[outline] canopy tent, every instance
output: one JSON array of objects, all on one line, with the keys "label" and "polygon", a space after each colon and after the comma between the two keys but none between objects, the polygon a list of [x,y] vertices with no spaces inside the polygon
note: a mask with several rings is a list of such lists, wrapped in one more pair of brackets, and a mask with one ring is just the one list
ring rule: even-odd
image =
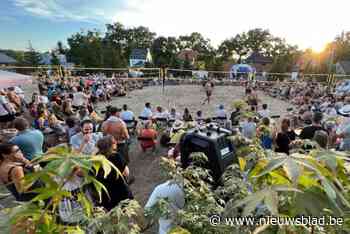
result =
[{"label": "canopy tent", "polygon": [[32,78],[31,76],[23,75],[18,73],[1,70],[0,71],[0,88],[7,88],[12,86],[16,86],[29,84],[32,82]]},{"label": "canopy tent", "polygon": [[247,64],[236,64],[232,66],[230,70],[230,78],[233,79],[246,75],[252,73],[256,72],[255,71],[254,67],[251,66]]}]

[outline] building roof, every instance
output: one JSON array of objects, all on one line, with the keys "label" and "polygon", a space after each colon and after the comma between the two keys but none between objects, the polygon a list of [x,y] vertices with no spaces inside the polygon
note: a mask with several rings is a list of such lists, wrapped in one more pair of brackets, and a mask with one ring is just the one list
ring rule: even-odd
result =
[{"label": "building roof", "polygon": [[257,52],[253,52],[246,60],[247,63],[256,64],[269,64],[273,62],[272,58],[270,57],[264,56]]},{"label": "building roof", "polygon": [[13,64],[17,63],[17,61],[11,57],[10,57],[4,53],[0,52],[0,64]]},{"label": "building roof", "polygon": [[147,56],[148,52],[147,49],[133,49],[131,52],[130,59],[134,59],[147,60]]},{"label": "building roof", "polygon": [[342,68],[346,74],[350,74],[350,61],[340,61],[338,62],[339,64]]}]

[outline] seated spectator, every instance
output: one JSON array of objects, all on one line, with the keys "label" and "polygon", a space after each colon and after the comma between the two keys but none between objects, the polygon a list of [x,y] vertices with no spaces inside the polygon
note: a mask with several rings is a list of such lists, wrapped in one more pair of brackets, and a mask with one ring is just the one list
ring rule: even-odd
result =
[{"label": "seated spectator", "polygon": [[327,131],[321,126],[321,122],[323,118],[323,114],[320,112],[316,112],[313,114],[313,118],[312,120],[313,122],[311,126],[306,126],[308,127],[303,128],[300,134],[300,138],[303,139],[313,139],[314,135],[315,132],[319,130]]},{"label": "seated spectator", "polygon": [[24,106],[23,106],[21,98],[13,91],[9,91],[8,93],[7,91],[7,96],[9,101],[16,113],[16,115],[20,115],[24,110]]},{"label": "seated spectator", "polygon": [[340,150],[345,151],[350,151],[350,119],[348,116],[340,127],[339,125],[339,129],[337,131],[336,137],[337,137],[343,140],[342,141],[340,145]]},{"label": "seated spectator", "polygon": [[98,152],[99,155],[103,155],[119,170],[120,174],[114,170],[106,177],[104,177],[104,173],[101,169],[97,176],[97,180],[103,184],[106,188],[108,192],[108,196],[106,193],[102,193],[102,197],[100,205],[109,211],[118,205],[120,201],[127,199],[132,199],[134,198],[132,193],[126,182],[126,181],[129,176],[129,169],[126,163],[121,155],[117,151],[117,143],[112,136],[105,136],[97,142]]},{"label": "seated spectator", "polygon": [[232,126],[236,126],[239,125],[239,120],[241,113],[240,108],[236,108],[236,110],[231,113],[230,119],[232,123]]},{"label": "seated spectator", "polygon": [[195,120],[198,124],[202,124],[206,121],[205,120],[202,115],[202,111],[200,109],[199,111],[197,111]]},{"label": "seated spectator", "polygon": [[69,142],[72,136],[77,134],[79,131],[78,119],[77,119],[73,117],[68,117],[65,122],[67,126],[66,127],[66,134],[68,142]]},{"label": "seated spectator", "polygon": [[157,141],[157,135],[158,135],[157,131],[152,128],[152,123],[151,121],[147,121],[144,126],[144,128],[142,128],[139,130],[138,137],[143,152],[145,152],[147,149],[152,148],[153,152],[155,150]]},{"label": "seated spectator", "polygon": [[125,121],[128,121],[135,120],[135,117],[133,112],[129,110],[128,111],[128,107],[125,103],[123,106],[123,110],[120,115],[120,118]]},{"label": "seated spectator", "polygon": [[145,106],[144,110],[141,112],[140,117],[147,119],[148,119],[152,118],[153,114],[151,109],[151,105],[150,103],[146,103]]},{"label": "seated spectator", "polygon": [[314,135],[313,140],[317,142],[320,147],[324,149],[328,149],[328,135],[326,131],[325,131],[320,130],[316,131]]},{"label": "seated spectator", "polygon": [[221,118],[227,118],[227,113],[225,109],[224,110],[224,105],[220,105],[217,111],[216,112],[216,116],[214,117]]},{"label": "seated spectator", "polygon": [[177,112],[175,108],[171,108],[169,116],[169,120],[172,121],[179,120],[181,117],[181,115]]},{"label": "seated spectator", "polygon": [[72,104],[72,100],[68,98],[69,99],[64,100],[62,106],[62,111],[65,116],[68,117],[76,115],[75,111],[73,109]]},{"label": "seated spectator", "polygon": [[23,118],[16,118],[14,121],[14,126],[18,131],[17,135],[10,140],[10,142],[17,145],[20,149],[24,155],[25,159],[31,160],[37,156],[42,155],[43,151],[44,136],[41,131],[37,130],[34,130],[29,128],[29,124],[27,120]]},{"label": "seated spectator", "polygon": [[31,192],[27,192],[33,189],[38,188],[41,186],[39,182],[34,183],[30,188],[24,186],[23,180],[26,173],[35,170],[31,166],[29,161],[24,157],[19,147],[14,144],[10,143],[0,144],[0,182],[5,185],[17,201],[29,201],[34,198],[38,194]]},{"label": "seated spectator", "polygon": [[191,115],[189,110],[187,109],[189,108],[185,108],[184,111],[183,117],[183,121],[188,122],[193,121],[193,119]]},{"label": "seated spectator", "polygon": [[262,110],[258,111],[258,114],[260,118],[269,118],[270,116],[270,110],[268,110],[268,106],[267,104],[263,104],[262,106]]},{"label": "seated spectator", "polygon": [[92,121],[90,120],[83,120],[81,123],[81,132],[71,137],[70,142],[70,144],[72,147],[76,152],[88,155],[92,155],[92,154],[96,153],[97,150],[96,145],[97,141],[103,137],[102,133],[94,133],[94,125]]},{"label": "seated spectator", "polygon": [[242,123],[241,127],[242,131],[242,135],[247,138],[252,139],[256,136],[256,123],[254,121],[253,117],[248,117],[248,119]]},{"label": "seated spectator", "polygon": [[88,101],[89,97],[90,96],[83,92],[83,88],[79,86],[77,88],[77,92],[75,93],[73,93],[73,97],[72,104],[73,108],[78,109],[83,106],[86,106]]},{"label": "seated spectator", "polygon": [[38,129],[42,131],[47,130],[45,129],[49,128],[48,115],[48,111],[45,109],[41,109],[38,111],[38,115],[37,117],[34,121],[33,126],[35,129]]},{"label": "seated spectator", "polygon": [[57,136],[63,136],[65,135],[65,131],[64,122],[57,119],[57,117],[53,114],[51,114],[48,119],[49,125],[49,126],[54,132]]},{"label": "seated spectator", "polygon": [[156,111],[153,116],[153,118],[158,119],[168,119],[169,115],[169,113],[167,111],[163,110],[164,109],[160,106],[159,105],[156,109]]},{"label": "seated spectator", "polygon": [[4,91],[0,91],[0,128],[4,128],[8,127],[9,123],[13,121],[15,118],[15,111],[9,103],[5,92]]},{"label": "seated spectator", "polygon": [[277,133],[278,132],[275,133],[274,140],[276,144],[276,147],[275,152],[284,153],[288,155],[289,155],[290,144],[296,139],[296,135],[294,131],[290,129],[290,120],[288,119],[283,119],[281,125],[281,131]]}]

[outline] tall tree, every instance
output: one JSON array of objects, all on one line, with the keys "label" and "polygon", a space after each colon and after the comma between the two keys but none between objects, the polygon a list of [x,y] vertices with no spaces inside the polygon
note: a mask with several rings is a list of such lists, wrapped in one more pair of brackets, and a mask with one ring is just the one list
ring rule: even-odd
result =
[{"label": "tall tree", "polygon": [[218,53],[226,59],[232,59],[235,57],[239,58],[238,59],[238,63],[241,63],[242,58],[247,55],[249,51],[247,34],[245,33],[240,33],[242,34],[238,34],[234,37],[226,40],[222,42],[220,46],[219,45]]},{"label": "tall tree", "polygon": [[268,30],[259,28],[249,30],[246,35],[246,46],[249,48],[250,52],[257,52],[266,55],[270,49],[272,36]]},{"label": "tall tree", "polygon": [[104,63],[104,60],[102,44],[102,39],[98,31],[89,31],[86,33],[82,32],[74,34],[69,38],[67,40],[70,48],[69,53],[69,57],[71,61],[77,64],[82,65],[88,67],[103,67]]},{"label": "tall tree", "polygon": [[41,57],[40,53],[36,51],[33,47],[31,42],[29,40],[28,51],[25,52],[24,56],[24,60],[27,65],[35,67],[39,65],[40,65],[41,61]]}]

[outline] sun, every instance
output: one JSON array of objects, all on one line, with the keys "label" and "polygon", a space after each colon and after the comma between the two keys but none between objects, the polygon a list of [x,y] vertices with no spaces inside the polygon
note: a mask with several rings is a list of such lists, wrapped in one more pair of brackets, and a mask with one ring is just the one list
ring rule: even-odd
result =
[{"label": "sun", "polygon": [[320,53],[324,51],[326,46],[324,44],[320,44],[318,45],[316,44],[311,47],[313,52],[318,53]]}]

